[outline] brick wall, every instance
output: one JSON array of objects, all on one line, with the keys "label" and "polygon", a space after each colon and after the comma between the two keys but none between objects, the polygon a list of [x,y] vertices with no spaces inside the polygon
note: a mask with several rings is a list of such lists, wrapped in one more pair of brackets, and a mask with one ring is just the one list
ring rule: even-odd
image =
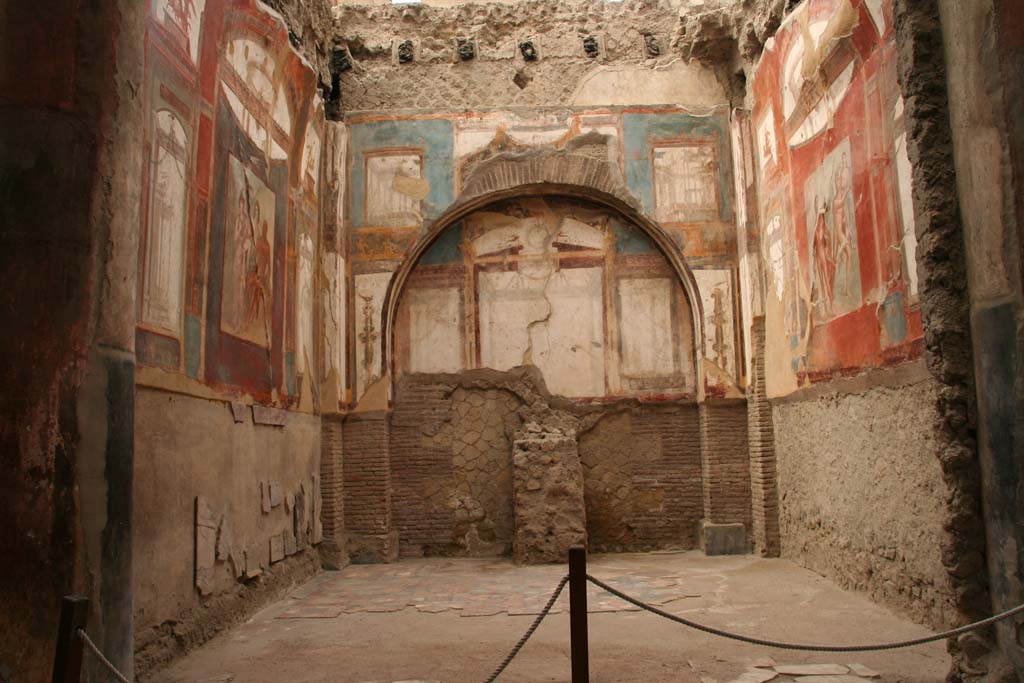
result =
[{"label": "brick wall", "polygon": [[348,415],[345,419],[342,436],[345,447],[343,462],[344,496],[343,512],[347,531],[348,550],[353,562],[386,562],[396,558],[397,544],[391,525],[391,486],[390,482],[388,417],[385,412]]},{"label": "brick wall", "polygon": [[595,551],[638,551],[662,548],[693,548],[696,544],[696,527],[703,514],[699,423],[696,405],[659,405],[645,404],[630,412],[608,415],[580,437],[580,457],[584,467],[584,479],[589,545]]},{"label": "brick wall", "polygon": [[445,554],[452,541],[453,511],[447,505],[452,475],[451,430],[448,424],[450,401],[445,395],[451,387],[442,383],[417,383],[403,382],[398,391],[391,423],[392,518],[399,535],[400,554],[406,556]]},{"label": "brick wall", "polygon": [[754,317],[751,329],[751,345],[752,353],[750,382],[747,398],[747,419],[749,446],[752,511],[751,537],[755,553],[768,557],[777,557],[780,552],[777,470],[771,405],[767,398],[765,384],[764,350],[765,336],[764,317]]},{"label": "brick wall", "polygon": [[751,525],[751,483],[750,460],[747,439],[747,406],[744,400],[710,400],[700,405],[700,431],[703,454],[703,474],[704,520],[714,523],[743,523],[749,532]]},{"label": "brick wall", "polygon": [[321,448],[321,481],[323,506],[321,518],[323,529],[323,541],[320,547],[321,559],[326,567],[336,569],[343,567],[348,562],[348,557],[345,536],[344,506],[343,439],[343,423],[340,415],[326,415],[322,417]]}]

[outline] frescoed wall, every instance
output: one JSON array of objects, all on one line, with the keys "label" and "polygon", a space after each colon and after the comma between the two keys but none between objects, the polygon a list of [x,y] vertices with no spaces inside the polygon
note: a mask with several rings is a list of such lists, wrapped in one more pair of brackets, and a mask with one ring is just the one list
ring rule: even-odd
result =
[{"label": "frescoed wall", "polygon": [[772,407],[778,483],[780,554],[936,626],[949,623],[954,594],[942,551],[951,523],[945,501],[955,500],[935,452],[944,448],[935,398],[943,391],[925,366],[909,159],[899,84],[892,0],[805,0],[789,15],[763,54],[752,84],[754,103],[751,119],[757,169],[765,307],[765,380]]},{"label": "frescoed wall", "polygon": [[[275,565],[311,569],[302,559],[278,565],[319,542],[319,396],[322,362],[317,291],[323,275],[338,288],[338,251],[321,259],[321,173],[325,134],[324,111],[313,70],[291,46],[283,20],[254,0],[150,0],[147,24],[145,98],[147,117],[138,289],[135,498],[139,532],[148,542],[136,549],[136,623],[140,633],[191,608],[201,596],[223,592]],[[341,314],[334,306],[323,313]]]},{"label": "frescoed wall", "polygon": [[818,0],[806,3],[790,17],[766,49],[755,73],[753,120],[760,186],[759,193],[766,300],[766,366],[768,394],[777,397],[814,383],[920,357],[923,349],[915,256],[916,246],[910,190],[910,171],[898,84],[891,3],[878,0]]},{"label": "frescoed wall", "polygon": [[[450,372],[479,367],[506,369],[528,362],[544,369],[551,391],[582,399],[623,395],[698,394],[694,378],[703,374],[706,394],[739,396],[745,380],[736,288],[738,266],[728,123],[725,111],[695,113],[669,108],[544,109],[408,116],[360,115],[348,120],[348,238],[354,287],[351,401],[355,405],[382,376],[382,307],[392,276],[433,220],[452,204],[473,168],[500,153],[564,147],[573,140],[598,145],[597,155],[613,164],[640,206],[672,238],[700,284],[705,311],[705,340],[692,340],[677,321],[685,302],[667,270],[669,264],[640,229],[628,226],[609,213],[579,204],[540,201],[514,202],[480,212],[442,234],[421,259],[410,281],[397,324],[396,369],[400,372]],[[705,349],[705,357],[689,359],[689,346]],[[629,319],[649,307],[652,319]],[[573,331],[562,340],[559,330]]]},{"label": "frescoed wall", "polygon": [[522,198],[494,204],[468,216],[423,256],[404,289],[396,326],[396,363],[399,373],[452,373],[472,368],[504,370],[531,364],[539,368],[551,393],[579,399],[593,399],[611,396],[696,396],[695,350],[690,306],[676,273],[648,237],[638,228],[605,209],[577,201],[554,198]]},{"label": "frescoed wall", "polygon": [[[141,248],[138,345],[141,366],[163,370],[191,380],[195,394],[208,390],[233,399],[248,396],[262,404],[313,409],[314,343],[314,266],[319,248],[321,154],[323,146],[323,110],[312,71],[281,37],[284,31],[280,18],[242,0],[152,0],[147,47],[149,58],[146,89],[150,117],[145,152],[147,156]],[[161,384],[161,375],[144,372],[145,383]]]}]

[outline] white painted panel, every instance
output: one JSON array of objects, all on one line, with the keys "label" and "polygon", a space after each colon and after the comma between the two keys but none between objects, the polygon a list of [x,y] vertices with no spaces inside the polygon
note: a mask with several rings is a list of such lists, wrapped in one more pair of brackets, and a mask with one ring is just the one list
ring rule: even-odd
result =
[{"label": "white painted panel", "polygon": [[603,301],[602,268],[573,268],[559,271],[553,274],[544,292],[553,310],[546,322],[534,325],[531,332],[533,359],[544,375],[548,388],[552,393],[572,397],[591,397],[602,396],[606,393],[605,384]]},{"label": "white painted panel", "polygon": [[410,371],[415,372],[456,372],[462,368],[462,336],[460,291],[455,288],[407,290],[410,319]]},{"label": "white painted panel", "polygon": [[732,277],[732,270],[694,270],[693,274],[697,282],[703,308],[706,358],[722,369],[733,379],[737,378],[736,357],[736,341]]},{"label": "white painted panel", "polygon": [[531,322],[544,319],[549,314],[549,306],[543,296],[544,279],[530,279],[518,272],[481,272],[479,278],[478,308],[479,306],[481,366],[501,370],[506,370],[523,364],[528,345],[528,328]]},{"label": "white painted panel", "polygon": [[667,278],[621,280],[618,285],[620,316],[620,333],[622,353],[621,373],[628,377],[652,377],[672,375],[677,371],[673,352],[672,323],[672,281]]},{"label": "white painted panel", "polygon": [[356,398],[361,398],[367,387],[381,377],[381,325],[383,302],[392,273],[359,274],[355,278],[355,337],[352,342],[356,345]]}]

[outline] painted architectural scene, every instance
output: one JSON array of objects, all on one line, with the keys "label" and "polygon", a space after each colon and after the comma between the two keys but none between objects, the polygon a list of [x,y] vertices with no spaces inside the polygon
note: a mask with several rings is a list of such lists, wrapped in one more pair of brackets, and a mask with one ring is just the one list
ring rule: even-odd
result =
[{"label": "painted architectural scene", "polygon": [[310,410],[319,347],[314,342],[315,263],[318,259],[323,106],[308,68],[285,40],[278,18],[249,3],[214,0],[152,0],[146,88],[150,101],[145,153],[148,158],[141,245],[138,343],[141,363],[189,378],[176,381],[156,372],[151,377],[158,385],[191,380],[194,393],[204,394],[203,384],[226,396],[253,397],[267,405],[286,407],[301,404]]}]

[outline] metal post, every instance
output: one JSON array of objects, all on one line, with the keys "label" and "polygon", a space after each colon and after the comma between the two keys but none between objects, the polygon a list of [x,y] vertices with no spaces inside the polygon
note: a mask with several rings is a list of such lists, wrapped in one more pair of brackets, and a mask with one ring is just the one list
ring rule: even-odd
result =
[{"label": "metal post", "polygon": [[570,626],[571,648],[572,683],[589,683],[589,657],[587,608],[586,549],[580,545],[569,549]]},{"label": "metal post", "polygon": [[85,628],[88,612],[89,599],[81,596],[67,596],[62,599],[59,628],[56,646],[52,682],[57,683],[79,683],[81,676],[83,653],[83,643],[77,631]]}]

